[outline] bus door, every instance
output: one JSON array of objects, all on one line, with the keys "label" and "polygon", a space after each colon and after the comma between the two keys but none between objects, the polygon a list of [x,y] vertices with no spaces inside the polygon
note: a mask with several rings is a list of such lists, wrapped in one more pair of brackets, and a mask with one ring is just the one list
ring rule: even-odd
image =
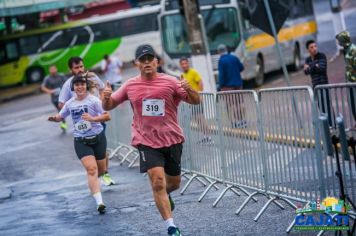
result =
[{"label": "bus door", "polygon": [[19,61],[20,55],[18,46],[16,41],[11,41],[13,42],[8,42],[0,43],[0,87],[4,86],[11,85],[21,82],[23,78],[22,70],[21,70]]}]

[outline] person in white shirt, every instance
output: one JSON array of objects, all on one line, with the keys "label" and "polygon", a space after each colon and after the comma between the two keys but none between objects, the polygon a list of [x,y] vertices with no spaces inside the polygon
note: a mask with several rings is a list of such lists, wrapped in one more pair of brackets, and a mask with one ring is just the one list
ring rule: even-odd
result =
[{"label": "person in white shirt", "polygon": [[113,91],[115,86],[116,85],[120,85],[122,81],[122,75],[121,71],[123,66],[122,62],[117,58],[109,57],[109,55],[104,55],[104,59],[102,62],[101,67],[102,71],[104,74],[105,80],[109,82],[111,84]]}]

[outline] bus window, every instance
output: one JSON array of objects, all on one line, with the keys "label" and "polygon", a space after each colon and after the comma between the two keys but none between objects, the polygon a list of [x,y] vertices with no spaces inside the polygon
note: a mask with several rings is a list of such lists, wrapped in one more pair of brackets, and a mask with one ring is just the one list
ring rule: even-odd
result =
[{"label": "bus window", "polygon": [[292,0],[289,5],[291,10],[290,13],[290,18],[296,18],[305,16],[309,15],[313,15],[313,8],[312,1],[308,0]]},{"label": "bus window", "polygon": [[217,49],[218,45],[224,44],[230,49],[235,49],[240,41],[240,36],[239,31],[236,20],[237,18],[236,11],[231,8],[212,8],[214,9],[207,10],[202,12],[205,22],[205,26],[208,38],[209,48],[213,50]]},{"label": "bus window", "polygon": [[[208,39],[209,49],[215,51],[220,44],[225,44],[230,49],[235,49],[238,45],[241,39],[238,27],[236,11],[232,8],[212,8],[214,9],[205,10],[201,12],[204,19]],[[163,44],[167,53],[171,54],[175,54],[175,56],[180,56],[190,54],[191,50],[189,46],[188,36],[185,23],[182,16],[179,14],[170,14],[172,15],[167,15],[162,18],[162,33],[164,43]]]},{"label": "bus window", "polygon": [[115,27],[113,27],[113,23],[111,22],[103,22],[105,23],[101,23],[93,25],[90,26],[94,33],[95,37],[94,41],[98,41],[107,40],[113,38],[118,37],[120,30]]},{"label": "bus window", "polygon": [[313,4],[312,1],[306,0],[304,0],[304,6],[306,15],[307,15],[309,16],[314,14],[313,8]]},{"label": "bus window", "polygon": [[173,54],[177,54],[177,56],[191,53],[191,50],[189,46],[188,37],[186,30],[186,26],[183,20],[183,17],[179,14],[175,14],[177,15],[168,15],[164,17],[162,23],[163,31],[163,39],[165,48],[168,53]]},{"label": "bus window", "polygon": [[5,47],[6,47],[6,50],[7,58],[9,61],[13,61],[18,59],[19,58],[19,54],[17,46],[15,42],[10,42],[8,43],[7,43]]},{"label": "bus window", "polygon": [[41,35],[42,49],[42,51],[49,51],[58,49],[63,48],[69,46],[65,44],[65,41],[63,35],[63,31],[57,31],[55,32],[48,33]]},{"label": "bus window", "polygon": [[[65,41],[67,45],[71,45],[70,44],[74,39],[74,44],[71,46],[78,45],[88,44],[90,39],[90,33],[92,33],[83,27],[75,27],[77,28],[68,29],[65,34],[66,41]],[[89,26],[91,31],[93,31],[92,26]],[[96,41],[96,37],[94,37],[94,41]]]},{"label": "bus window", "polygon": [[157,14],[149,14],[145,15],[142,15],[119,20],[120,29],[122,30],[121,35],[123,36],[142,33],[152,31],[157,31],[158,29],[157,20]]},{"label": "bus window", "polygon": [[19,40],[20,50],[22,54],[26,55],[30,54],[37,53],[37,52],[41,45],[40,46],[39,38],[36,36],[31,36],[29,37],[20,38]]}]

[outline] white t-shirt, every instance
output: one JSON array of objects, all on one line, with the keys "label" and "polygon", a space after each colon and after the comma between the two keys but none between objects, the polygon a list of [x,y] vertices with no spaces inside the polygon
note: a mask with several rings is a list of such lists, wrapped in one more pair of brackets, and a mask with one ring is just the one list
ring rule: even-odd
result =
[{"label": "white t-shirt", "polygon": [[104,113],[100,99],[90,94],[88,94],[86,98],[82,100],[77,100],[76,97],[73,97],[66,102],[64,106],[59,113],[62,118],[66,118],[67,116],[71,115],[74,127],[73,133],[74,137],[84,137],[98,135],[103,131],[103,127],[100,122],[91,122],[85,121],[81,118],[83,113],[87,113],[92,116],[96,116],[100,115]]},{"label": "white t-shirt", "polygon": [[[75,92],[71,90],[71,83],[74,76],[73,76],[68,79],[67,79],[62,88],[60,92],[58,101],[61,103],[65,103],[75,95]],[[105,86],[103,82],[99,77],[95,76],[88,79],[95,81],[93,82],[98,85],[98,87],[99,91],[94,91],[99,95],[99,92],[105,88]]]},{"label": "white t-shirt", "polygon": [[122,81],[121,69],[120,68],[122,67],[122,63],[119,59],[115,58],[110,58],[110,64],[109,62],[108,66],[106,60],[103,60],[101,64],[101,69],[104,71],[106,67],[107,66],[107,69],[105,73],[104,72],[105,79],[109,81],[111,85]]}]

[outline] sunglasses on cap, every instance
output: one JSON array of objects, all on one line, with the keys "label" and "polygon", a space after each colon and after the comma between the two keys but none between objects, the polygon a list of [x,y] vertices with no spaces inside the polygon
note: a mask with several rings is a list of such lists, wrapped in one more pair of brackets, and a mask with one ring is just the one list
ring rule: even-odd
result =
[{"label": "sunglasses on cap", "polygon": [[153,61],[155,57],[152,55],[146,54],[148,55],[144,55],[142,56],[137,60],[141,63],[145,63],[146,61],[151,62]]}]

